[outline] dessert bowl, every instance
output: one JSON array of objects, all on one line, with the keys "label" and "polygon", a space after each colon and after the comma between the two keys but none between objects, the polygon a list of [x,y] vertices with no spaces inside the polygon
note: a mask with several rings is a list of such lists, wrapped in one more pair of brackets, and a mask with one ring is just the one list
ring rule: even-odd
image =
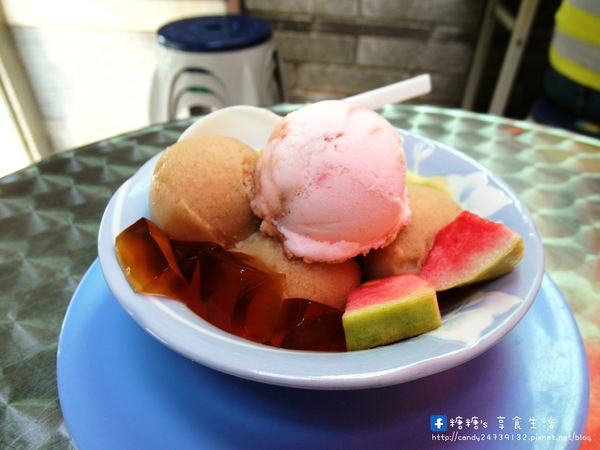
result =
[{"label": "dessert bowl", "polygon": [[[138,294],[131,288],[116,258],[114,243],[118,234],[141,217],[150,218],[148,195],[153,169],[159,155],[146,162],[138,172],[121,186],[110,200],[101,222],[98,241],[99,258],[104,277],[115,298],[139,325],[168,347],[195,361],[222,372],[265,383],[309,389],[355,389],[387,386],[409,381],[446,370],[469,360],[485,351],[510,331],[526,313],[536,296],[544,273],[543,250],[528,210],[505,183],[475,161],[458,151],[436,142],[402,130],[397,130],[403,138],[408,169],[423,176],[439,175],[447,178],[456,199],[462,207],[491,220],[504,224],[524,237],[525,258],[514,271],[498,279],[453,292],[451,300],[441,306],[443,323],[441,327],[431,332],[392,344],[367,350],[347,352],[318,352],[281,349],[252,342],[232,335],[210,324],[189,310],[183,303],[165,298]],[[268,137],[268,126],[264,126],[262,136],[250,144],[257,150]],[[229,121],[223,114],[221,125],[228,123],[238,125],[240,121]],[[235,129],[219,131],[235,137]],[[276,119],[269,114],[264,115],[272,124]],[[189,128],[196,130],[201,127],[195,123]]]}]

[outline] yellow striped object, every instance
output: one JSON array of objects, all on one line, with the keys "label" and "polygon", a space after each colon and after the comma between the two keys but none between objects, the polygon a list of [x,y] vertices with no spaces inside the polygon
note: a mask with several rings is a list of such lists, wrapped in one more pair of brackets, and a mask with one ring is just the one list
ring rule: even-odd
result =
[{"label": "yellow striped object", "polygon": [[555,29],[549,53],[550,62],[556,71],[580,84],[600,91],[600,0],[564,0],[561,5],[555,17]]}]

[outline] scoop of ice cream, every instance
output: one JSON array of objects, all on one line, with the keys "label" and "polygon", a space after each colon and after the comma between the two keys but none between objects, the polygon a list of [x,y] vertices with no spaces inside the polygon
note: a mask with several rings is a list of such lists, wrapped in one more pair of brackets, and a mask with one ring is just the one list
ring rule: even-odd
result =
[{"label": "scoop of ice cream", "polygon": [[360,284],[361,276],[360,269],[357,262],[352,259],[337,264],[315,263],[309,264],[297,258],[291,259],[285,256],[280,242],[260,232],[256,232],[236,245],[233,250],[254,257],[271,270],[284,275],[284,298],[300,298],[321,303],[343,311],[345,307],[347,298],[350,292]]},{"label": "scoop of ice cream", "polygon": [[361,263],[362,267],[367,279],[382,278],[402,274],[418,274],[427,255],[432,246],[436,233],[454,220],[461,211],[461,206],[446,193],[438,189],[423,185],[408,184],[408,197],[411,205],[412,217],[410,223],[398,233],[393,242],[384,248],[370,252]]},{"label": "scoop of ice cream", "polygon": [[406,196],[406,168],[401,138],[389,122],[373,111],[345,101],[331,100],[309,105],[286,116],[274,131],[264,152],[257,164],[254,175],[254,196],[251,203],[253,211],[262,218],[261,231],[282,240],[286,253],[309,261],[338,262],[386,245],[393,240],[396,234],[411,218]]},{"label": "scoop of ice cream", "polygon": [[258,155],[256,151],[234,138],[219,136],[200,136],[183,140],[166,149],[155,166],[150,189],[150,211],[153,220],[171,239],[193,241],[211,241],[226,248],[247,237],[258,229],[258,219],[254,216],[250,207],[251,187],[251,177]]}]

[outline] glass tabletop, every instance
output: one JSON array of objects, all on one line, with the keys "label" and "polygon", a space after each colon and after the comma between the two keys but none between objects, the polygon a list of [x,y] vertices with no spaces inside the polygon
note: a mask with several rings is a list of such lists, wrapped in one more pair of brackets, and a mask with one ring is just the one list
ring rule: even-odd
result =
[{"label": "glass tabletop", "polygon": [[[71,448],[72,444],[64,425],[57,394],[55,369],[58,336],[67,306],[80,280],[97,255],[96,237],[102,213],[112,193],[148,159],[173,143],[190,120],[152,126],[57,155],[0,179],[0,448]],[[546,271],[558,286],[572,310],[585,343],[590,367],[592,399],[588,429],[599,440],[600,420],[597,410],[600,360],[600,141],[560,130],[494,116],[428,106],[393,105],[379,111],[395,126],[434,139],[468,154],[507,182],[528,206],[541,236],[546,255]],[[271,109],[284,115],[300,105],[279,105]]]}]

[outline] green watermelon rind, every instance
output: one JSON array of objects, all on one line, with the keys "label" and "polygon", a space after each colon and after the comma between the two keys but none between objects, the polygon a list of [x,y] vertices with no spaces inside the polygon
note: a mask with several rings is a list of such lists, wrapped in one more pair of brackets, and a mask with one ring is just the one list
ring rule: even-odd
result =
[{"label": "green watermelon rind", "polygon": [[441,317],[435,291],[432,287],[423,287],[401,298],[386,302],[366,306],[344,313],[342,318],[348,350],[360,350],[388,344],[425,333],[441,326]]}]

